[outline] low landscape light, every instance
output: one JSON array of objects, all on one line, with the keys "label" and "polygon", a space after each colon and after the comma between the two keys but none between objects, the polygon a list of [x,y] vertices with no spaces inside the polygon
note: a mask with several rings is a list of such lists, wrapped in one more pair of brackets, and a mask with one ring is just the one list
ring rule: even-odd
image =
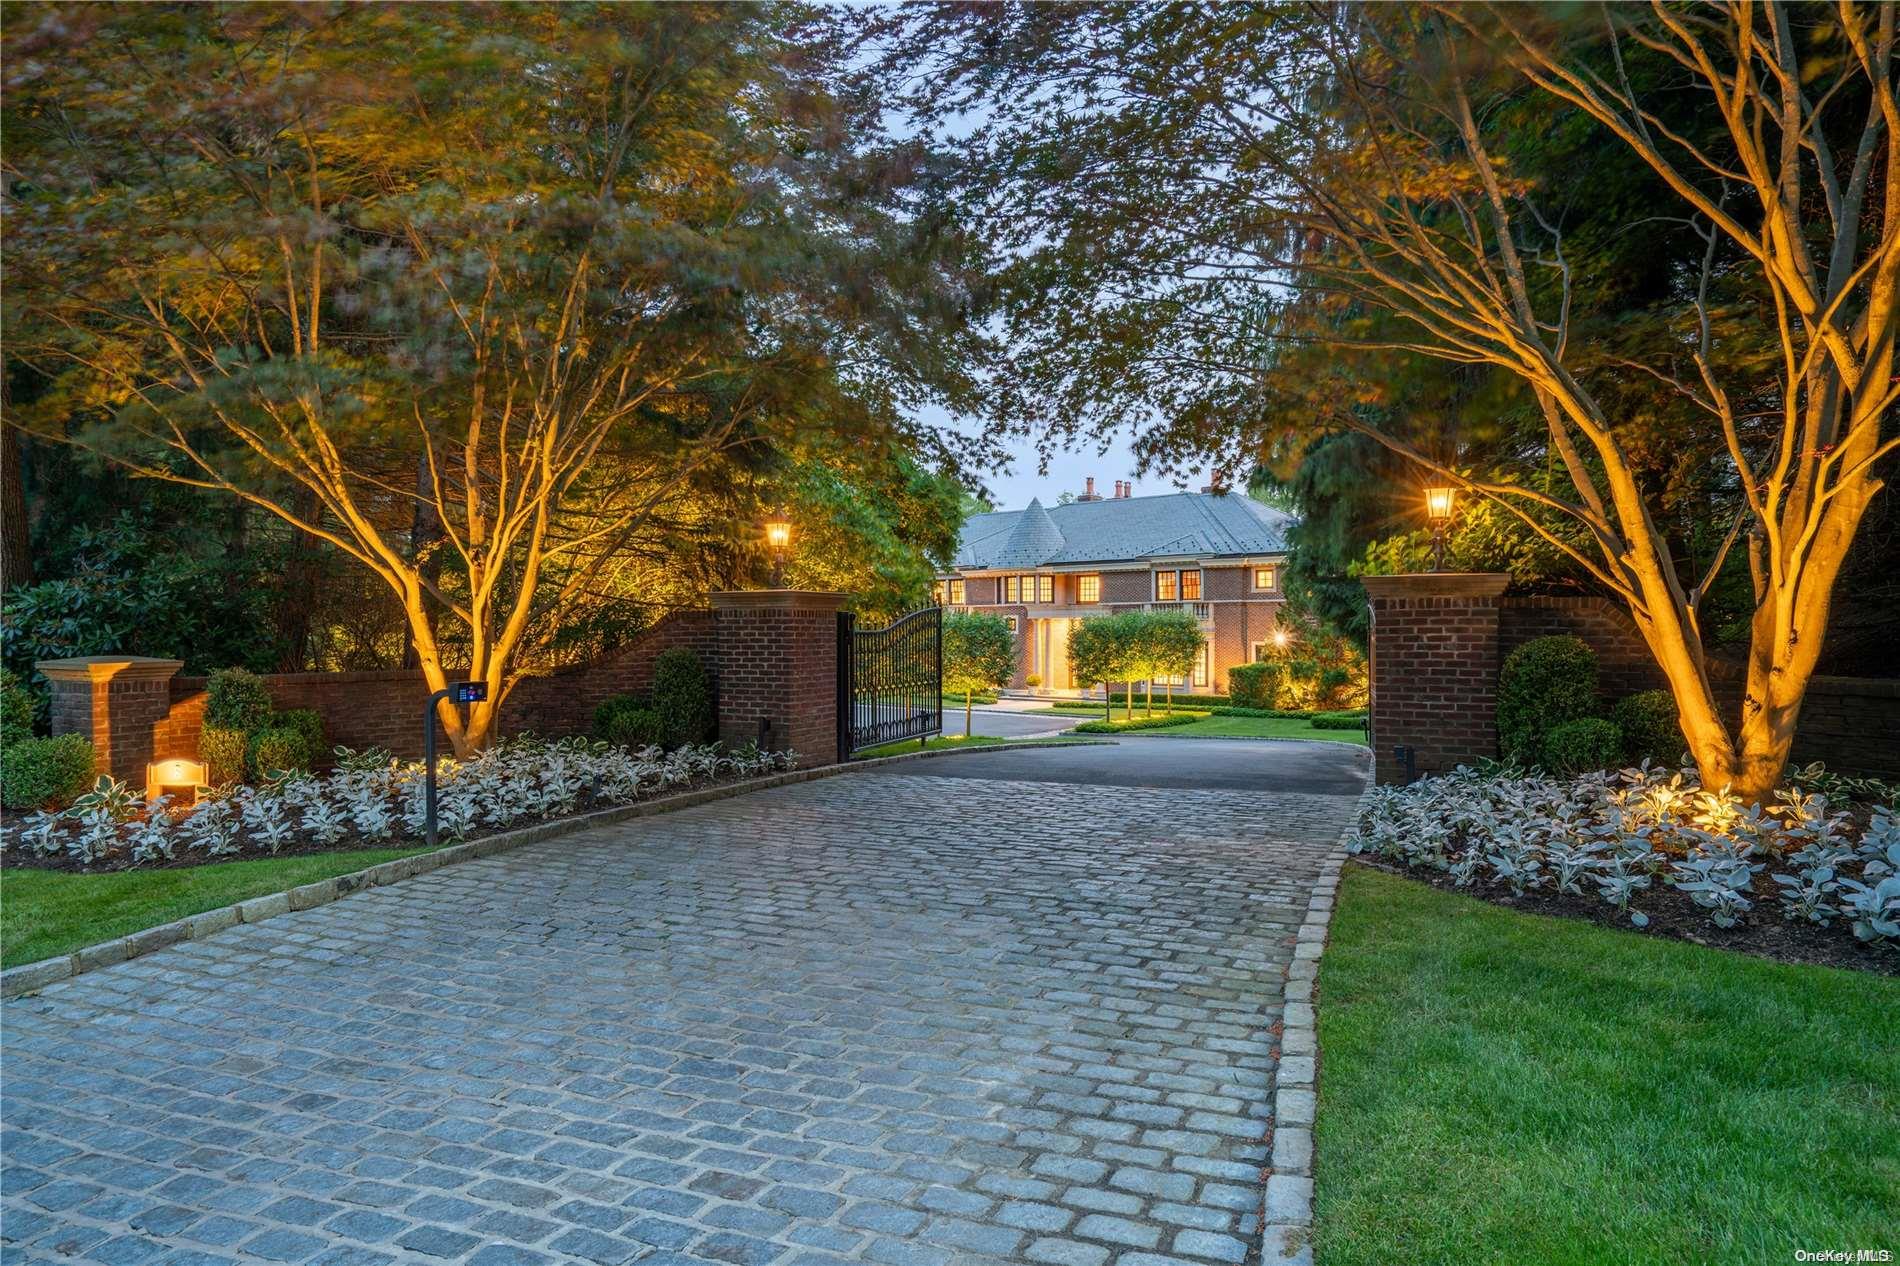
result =
[{"label": "low landscape light", "polygon": [[150,763],[147,768],[147,799],[154,799],[165,794],[187,798],[194,804],[207,779],[207,767],[204,762],[181,758],[171,758]]}]

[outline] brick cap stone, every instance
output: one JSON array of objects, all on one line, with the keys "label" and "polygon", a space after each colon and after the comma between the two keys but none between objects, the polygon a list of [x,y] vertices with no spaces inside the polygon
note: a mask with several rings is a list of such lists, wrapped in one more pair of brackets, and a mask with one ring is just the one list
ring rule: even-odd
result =
[{"label": "brick cap stone", "polygon": [[1511,577],[1503,573],[1418,573],[1360,578],[1371,600],[1434,597],[1496,597],[1502,594]]},{"label": "brick cap stone", "polygon": [[714,592],[709,597],[714,610],[744,610],[767,609],[836,612],[841,609],[846,599],[842,593],[788,589],[763,589],[755,590]]},{"label": "brick cap stone", "polygon": [[138,656],[97,655],[35,662],[35,668],[50,681],[76,681],[101,682],[119,679],[149,679],[168,680],[182,670],[183,660]]}]

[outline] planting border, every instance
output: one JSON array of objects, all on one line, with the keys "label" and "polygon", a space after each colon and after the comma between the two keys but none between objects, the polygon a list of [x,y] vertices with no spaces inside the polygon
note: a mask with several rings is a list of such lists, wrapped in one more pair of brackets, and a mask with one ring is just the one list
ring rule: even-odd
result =
[{"label": "planting border", "polygon": [[[241,923],[255,923],[287,913],[318,907],[365,889],[387,885],[457,863],[489,857],[571,833],[690,807],[757,791],[924,758],[1011,750],[1011,743],[988,746],[936,749],[778,773],[552,820],[397,859],[360,870],[218,908],[0,972],[0,998],[12,999],[91,971],[133,959],[180,942],[206,938]],[[1041,747],[1089,745],[1082,740],[1037,743]]]}]

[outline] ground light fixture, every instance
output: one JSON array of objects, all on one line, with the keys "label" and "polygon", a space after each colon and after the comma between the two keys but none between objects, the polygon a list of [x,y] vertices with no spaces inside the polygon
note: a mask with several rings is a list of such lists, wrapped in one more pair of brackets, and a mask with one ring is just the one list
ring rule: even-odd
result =
[{"label": "ground light fixture", "polygon": [[792,535],[792,526],[789,516],[781,509],[768,517],[764,524],[766,540],[772,554],[773,563],[772,588],[783,588],[783,570]]},{"label": "ground light fixture", "polygon": [[1444,538],[1446,529],[1453,515],[1455,490],[1452,486],[1434,486],[1425,488],[1427,515],[1433,530],[1433,572],[1443,572]]},{"label": "ground light fixture", "polygon": [[207,779],[206,763],[185,758],[171,758],[147,764],[146,799],[153,800],[162,795],[170,795],[175,799],[194,804],[201,798]]},{"label": "ground light fixture", "polygon": [[425,837],[427,846],[432,850],[438,845],[436,716],[438,703],[449,698],[458,706],[487,700],[487,686],[486,682],[470,681],[455,683],[430,695],[425,706],[424,721],[425,785]]}]

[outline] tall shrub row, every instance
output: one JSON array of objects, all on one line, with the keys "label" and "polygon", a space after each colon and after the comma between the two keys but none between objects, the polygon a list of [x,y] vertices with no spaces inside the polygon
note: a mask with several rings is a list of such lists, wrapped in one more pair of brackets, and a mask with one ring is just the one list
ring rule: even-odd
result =
[{"label": "tall shrub row", "polygon": [[1506,656],[1498,678],[1497,714],[1500,754],[1506,761],[1567,777],[1631,763],[1675,764],[1685,749],[1673,699],[1666,691],[1650,690],[1628,696],[1605,710],[1599,694],[1596,654],[1585,642],[1573,636],[1550,636],[1526,642]]}]

